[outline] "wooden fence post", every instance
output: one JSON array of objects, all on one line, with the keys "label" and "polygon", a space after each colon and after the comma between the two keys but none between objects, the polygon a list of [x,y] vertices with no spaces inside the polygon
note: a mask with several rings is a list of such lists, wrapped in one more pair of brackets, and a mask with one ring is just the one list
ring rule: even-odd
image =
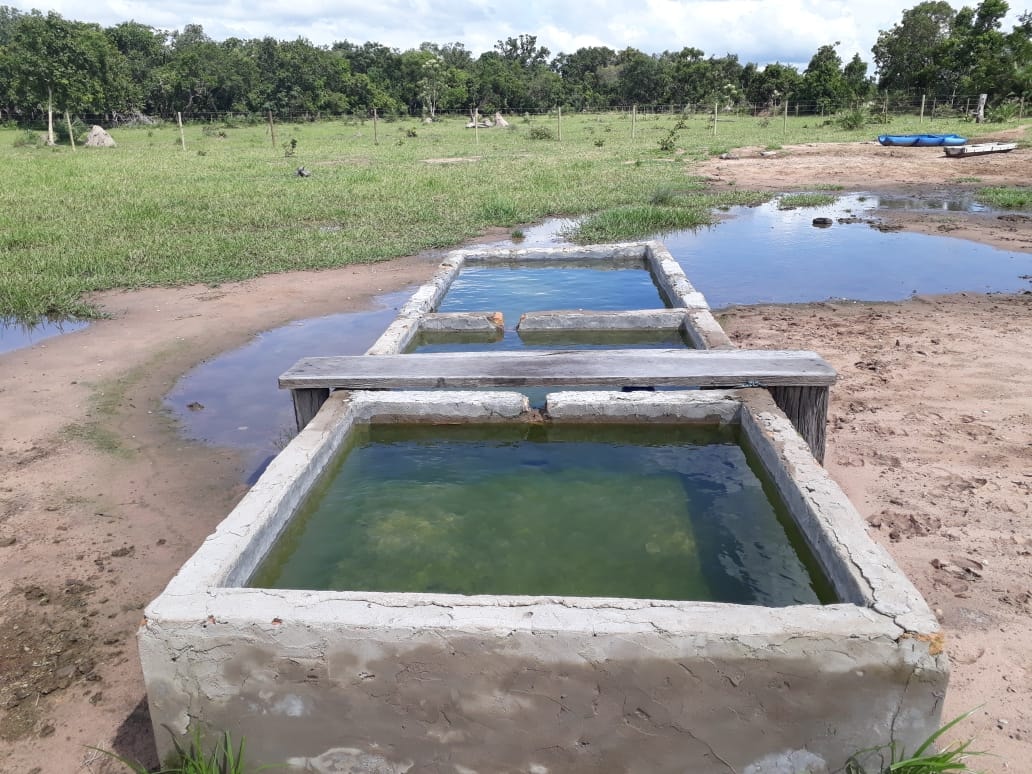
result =
[{"label": "wooden fence post", "polygon": [[378,145],[378,113],[377,108],[373,107],[374,141],[374,145]]},{"label": "wooden fence post", "polygon": [[925,109],[926,99],[926,95],[923,94],[921,99],[920,116],[920,123],[923,124],[924,120]]},{"label": "wooden fence post", "polygon": [[267,119],[270,132],[272,146],[275,150],[276,146],[276,139],[273,116],[270,109],[267,114]]},{"label": "wooden fence post", "polygon": [[66,109],[65,116],[67,125],[69,133],[69,137],[72,149],[75,151],[76,147],[73,128],[69,113]]},{"label": "wooden fence post", "polygon": [[182,149],[185,153],[186,150],[185,135],[183,127],[181,112],[177,112],[177,121],[179,129]]}]

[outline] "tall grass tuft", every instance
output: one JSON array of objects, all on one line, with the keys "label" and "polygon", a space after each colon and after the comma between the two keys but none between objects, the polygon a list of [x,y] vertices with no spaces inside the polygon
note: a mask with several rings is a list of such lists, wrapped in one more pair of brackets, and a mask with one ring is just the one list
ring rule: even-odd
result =
[{"label": "tall grass tuft", "polygon": [[120,762],[133,774],[246,774],[244,763],[244,739],[234,746],[229,732],[222,732],[217,743],[207,753],[205,750],[204,737],[201,731],[195,726],[189,741],[184,745],[173,733],[172,738],[174,751],[166,765],[154,772],[144,765],[99,748],[91,748]]},{"label": "tall grass tuft", "polygon": [[981,202],[1002,209],[1032,209],[1032,188],[1026,187],[987,187],[979,190],[975,195],[976,199]]},{"label": "tall grass tuft", "polygon": [[[858,752],[847,760],[844,774],[945,774],[949,772],[974,772],[967,764],[968,757],[986,754],[982,752],[970,750],[971,741],[957,742],[948,745],[940,751],[934,751],[935,744],[944,734],[971,715],[974,709],[959,716],[936,731],[920,744],[913,754],[909,755],[894,743],[880,747]],[[868,768],[874,760],[876,768]]]}]

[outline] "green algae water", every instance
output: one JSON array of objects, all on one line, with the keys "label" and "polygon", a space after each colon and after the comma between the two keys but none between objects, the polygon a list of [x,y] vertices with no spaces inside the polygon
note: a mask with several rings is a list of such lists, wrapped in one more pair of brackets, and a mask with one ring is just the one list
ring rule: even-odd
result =
[{"label": "green algae water", "polygon": [[769,485],[758,476],[732,430],[676,426],[455,426],[375,425],[361,433],[324,476],[250,582],[251,587],[395,592],[610,597],[674,600],[701,600],[773,606],[833,602],[828,585],[820,576],[786,514],[773,503]]}]

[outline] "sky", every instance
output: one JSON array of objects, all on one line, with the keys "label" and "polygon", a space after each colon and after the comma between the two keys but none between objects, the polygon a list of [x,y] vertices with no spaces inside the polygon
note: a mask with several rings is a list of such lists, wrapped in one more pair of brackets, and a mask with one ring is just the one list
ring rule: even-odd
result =
[{"label": "sky", "polygon": [[[872,62],[871,48],[881,30],[890,29],[917,0],[589,0],[550,2],[543,0],[248,0],[162,0],[117,0],[29,2],[0,0],[21,10],[55,11],[66,18],[109,26],[129,20],[164,29],[180,29],[187,24],[201,24],[212,39],[273,37],[282,41],[303,37],[318,45],[347,40],[354,43],[375,42],[402,50],[416,48],[424,41],[439,43],[461,42],[475,55],[493,48],[498,40],[529,33],[553,55],[587,46],[606,46],[618,50],[631,46],[649,54],[695,46],[709,56],[737,53],[741,62],[781,62],[804,67],[819,46],[838,42],[837,50],[845,62],[858,52],[863,60]],[[1022,8],[1021,0],[1015,1],[1003,27],[1009,31]]]}]

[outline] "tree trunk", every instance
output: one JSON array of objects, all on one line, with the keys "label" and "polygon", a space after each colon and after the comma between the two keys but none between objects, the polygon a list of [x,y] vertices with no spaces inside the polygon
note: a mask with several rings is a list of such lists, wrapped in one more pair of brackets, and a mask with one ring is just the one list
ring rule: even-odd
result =
[{"label": "tree trunk", "polygon": [[53,123],[53,112],[52,89],[48,85],[48,126],[46,146],[55,146],[55,141]]}]

